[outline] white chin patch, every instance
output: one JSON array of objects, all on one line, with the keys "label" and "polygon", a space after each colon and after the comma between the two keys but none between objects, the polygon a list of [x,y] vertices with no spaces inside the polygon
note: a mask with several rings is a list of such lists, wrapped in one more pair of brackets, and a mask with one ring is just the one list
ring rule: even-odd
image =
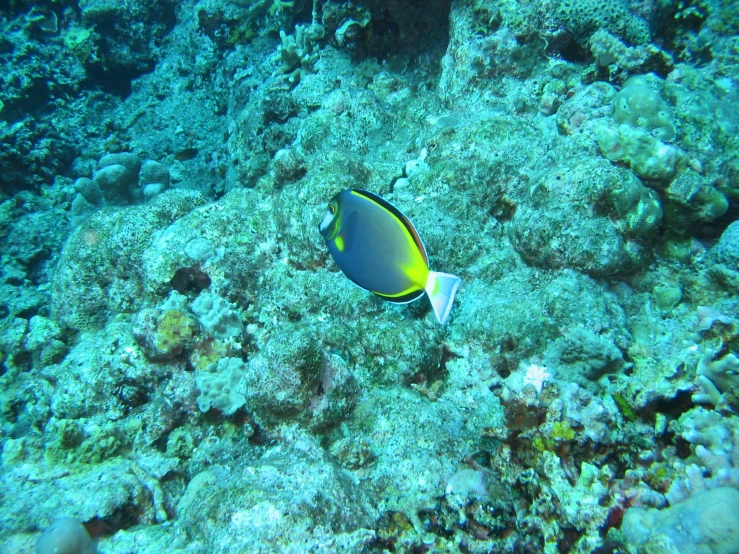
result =
[{"label": "white chin patch", "polygon": [[332,222],[334,218],[334,214],[329,211],[327,211],[321,221],[319,225],[319,230],[322,234],[329,227]]}]

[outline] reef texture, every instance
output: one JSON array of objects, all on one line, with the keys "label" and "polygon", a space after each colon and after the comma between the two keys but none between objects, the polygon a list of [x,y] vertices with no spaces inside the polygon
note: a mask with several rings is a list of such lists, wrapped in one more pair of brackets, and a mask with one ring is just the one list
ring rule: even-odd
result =
[{"label": "reef texture", "polygon": [[[304,0],[44,1],[0,5],[0,188],[0,551],[30,553],[69,544],[79,552],[203,554],[290,552],[735,553],[739,487],[739,5],[735,0],[565,0],[312,1]],[[330,197],[345,188],[363,188],[387,198],[414,222],[428,251],[431,269],[458,274],[463,280],[447,325],[439,326],[426,299],[407,305],[388,304],[351,283],[334,264],[317,229]]]}]

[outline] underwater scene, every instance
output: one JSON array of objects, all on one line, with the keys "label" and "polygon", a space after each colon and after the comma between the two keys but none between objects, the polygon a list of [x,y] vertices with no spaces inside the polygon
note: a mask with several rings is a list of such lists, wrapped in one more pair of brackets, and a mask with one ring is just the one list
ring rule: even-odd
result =
[{"label": "underwater scene", "polygon": [[739,554],[739,0],[0,0],[0,554],[498,553],[523,554]]}]

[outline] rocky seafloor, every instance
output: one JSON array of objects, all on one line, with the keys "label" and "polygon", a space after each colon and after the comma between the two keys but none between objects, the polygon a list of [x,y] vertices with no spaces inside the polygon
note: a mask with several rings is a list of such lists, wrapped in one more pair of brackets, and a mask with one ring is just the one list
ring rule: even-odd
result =
[{"label": "rocky seafloor", "polygon": [[[355,0],[218,0],[0,2],[0,446],[0,552],[11,554],[333,552],[729,554],[739,552],[739,2],[735,0]],[[426,299],[396,307],[353,285],[335,265],[317,228],[330,197],[346,188],[365,188],[391,201],[413,221],[428,250],[431,269],[457,274],[463,281],[447,324],[439,325]]]}]

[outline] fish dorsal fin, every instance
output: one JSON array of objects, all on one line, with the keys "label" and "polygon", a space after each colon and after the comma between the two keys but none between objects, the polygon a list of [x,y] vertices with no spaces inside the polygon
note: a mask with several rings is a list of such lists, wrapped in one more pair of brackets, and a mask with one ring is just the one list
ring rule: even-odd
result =
[{"label": "fish dorsal fin", "polygon": [[409,233],[412,239],[419,249],[427,266],[428,266],[428,258],[425,247],[420,237],[415,228],[408,218],[398,209],[386,200],[371,192],[361,189],[354,189],[352,192],[356,193],[374,202],[392,214],[402,223]]}]

